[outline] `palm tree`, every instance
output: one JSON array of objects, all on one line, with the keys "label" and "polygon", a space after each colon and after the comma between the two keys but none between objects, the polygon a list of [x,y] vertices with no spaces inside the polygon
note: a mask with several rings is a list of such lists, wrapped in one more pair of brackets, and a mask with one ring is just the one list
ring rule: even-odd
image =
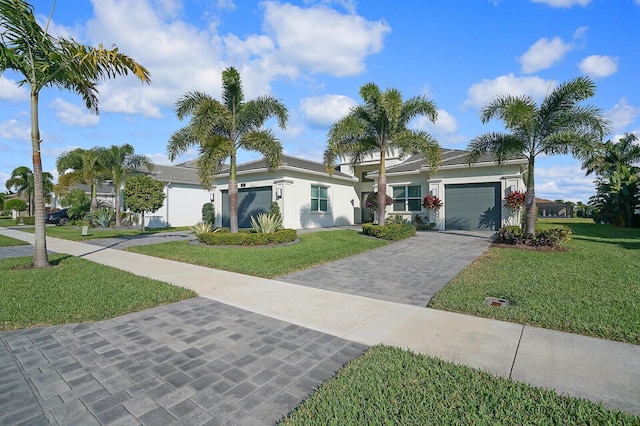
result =
[{"label": "palm tree", "polygon": [[102,167],[110,172],[110,177],[114,185],[116,195],[115,199],[116,227],[121,227],[121,190],[125,177],[129,174],[144,166],[151,171],[153,164],[145,155],[136,155],[134,147],[128,143],[121,146],[113,145],[102,152],[100,160]]},{"label": "palm tree", "polygon": [[[407,129],[407,125],[414,118],[423,114],[434,123],[438,115],[435,104],[424,96],[417,96],[404,101],[401,92],[394,88],[388,88],[383,93],[375,83],[366,83],[360,89],[360,96],[365,104],[353,107],[348,114],[332,125],[328,137],[328,146],[324,154],[324,162],[329,174],[333,171],[337,157],[349,157],[351,165],[355,168],[368,156],[374,154],[380,154],[378,190],[378,200],[386,200],[386,166],[385,161],[387,149],[398,148],[403,156],[407,153],[421,153],[434,173],[440,158],[440,148],[438,142],[427,132]],[[384,225],[386,203],[378,202],[378,220],[380,225]]]},{"label": "palm tree", "polygon": [[40,92],[43,88],[52,87],[69,90],[80,95],[90,112],[98,113],[97,85],[100,81],[120,75],[126,75],[130,72],[144,82],[150,82],[149,73],[146,69],[131,58],[119,52],[117,48],[105,49],[101,44],[97,47],[85,46],[70,38],[53,37],[40,27],[35,18],[33,7],[22,0],[0,0],[0,27],[4,29],[0,37],[0,72],[10,69],[24,77],[17,84],[29,86],[31,97],[31,132],[35,202],[35,241],[33,267],[44,267],[49,266],[46,247],[44,206],[44,191],[42,174],[41,143],[39,124],[38,101]]},{"label": "palm tree", "polygon": [[91,193],[90,212],[97,210],[97,187],[108,178],[110,171],[104,166],[104,160],[106,149],[101,147],[95,147],[89,150],[78,148],[60,155],[56,161],[56,166],[57,170],[60,175],[58,181],[58,188],[65,190],[79,183],[89,185]]},{"label": "palm tree", "polygon": [[491,132],[473,139],[469,145],[468,161],[473,162],[485,153],[493,153],[498,164],[515,156],[525,156],[529,162],[526,177],[526,233],[534,233],[536,217],[534,169],[536,156],[541,155],[571,154],[579,158],[585,158],[601,144],[602,138],[608,131],[608,122],[604,119],[600,109],[590,105],[584,106],[579,103],[595,95],[595,84],[587,77],[578,77],[560,85],[545,97],[539,107],[530,96],[501,95],[484,106],[481,112],[481,119],[484,124],[494,118],[502,120],[509,133]]},{"label": "palm tree", "polygon": [[260,152],[264,157],[270,169],[275,169],[281,164],[283,147],[272,131],[261,129],[265,122],[272,117],[277,118],[279,127],[285,129],[288,116],[286,107],[277,99],[271,96],[262,96],[245,102],[240,76],[236,68],[230,67],[222,72],[222,103],[202,92],[189,92],[176,101],[176,113],[180,120],[190,116],[189,124],[174,133],[168,142],[167,149],[171,161],[192,146],[199,146],[199,156],[196,164],[199,180],[204,187],[211,188],[214,174],[218,173],[227,157],[230,163],[229,182],[229,212],[231,233],[238,233],[238,192],[236,176],[237,153],[239,149]]},{"label": "palm tree", "polygon": [[638,137],[632,133],[626,133],[617,143],[610,140],[606,142],[590,156],[584,160],[582,166],[586,171],[586,176],[595,173],[601,176],[611,175],[614,172],[622,172],[624,168],[631,168],[633,173],[638,171],[640,168],[633,166],[636,163],[640,162],[640,145],[636,144]]},{"label": "palm tree", "polygon": [[[19,195],[25,194],[27,200],[29,216],[33,216],[33,208],[35,203],[34,182],[34,173],[26,166],[20,166],[12,171],[11,177],[6,182],[7,189],[14,191]],[[43,172],[43,185],[45,197],[53,190],[53,177],[51,173],[47,172]]]}]

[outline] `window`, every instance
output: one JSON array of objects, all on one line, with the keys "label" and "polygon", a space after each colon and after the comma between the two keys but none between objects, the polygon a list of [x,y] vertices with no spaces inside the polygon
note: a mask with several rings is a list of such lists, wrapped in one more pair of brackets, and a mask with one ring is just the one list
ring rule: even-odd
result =
[{"label": "window", "polygon": [[328,212],[328,188],[323,186],[311,185],[311,212]]},{"label": "window", "polygon": [[422,198],[421,195],[421,186],[417,185],[418,186],[405,186],[393,187],[393,211],[420,211]]}]

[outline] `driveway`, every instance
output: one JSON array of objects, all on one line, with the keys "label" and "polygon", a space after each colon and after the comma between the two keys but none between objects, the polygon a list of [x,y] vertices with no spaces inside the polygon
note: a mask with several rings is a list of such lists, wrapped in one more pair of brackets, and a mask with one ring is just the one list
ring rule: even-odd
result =
[{"label": "driveway", "polygon": [[281,281],[328,290],[424,307],[428,304],[432,297],[452,279],[486,250],[492,242],[493,232],[487,231],[444,231],[440,232],[426,231],[418,232],[416,236],[373,250],[343,259],[275,278]]},{"label": "driveway", "polygon": [[300,403],[344,364],[362,353],[367,346],[253,313],[204,298],[196,298],[99,322],[0,332],[0,424],[104,424],[187,425],[216,424],[271,425]]}]

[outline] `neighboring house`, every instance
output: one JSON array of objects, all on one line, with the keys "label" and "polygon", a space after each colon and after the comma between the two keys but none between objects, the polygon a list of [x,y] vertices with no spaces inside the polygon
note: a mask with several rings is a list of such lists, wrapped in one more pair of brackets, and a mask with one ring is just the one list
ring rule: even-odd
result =
[{"label": "neighboring house", "polygon": [[[420,156],[412,156],[403,161],[393,151],[387,154],[387,193],[394,198],[394,204],[387,207],[387,215],[399,214],[409,219],[416,215],[427,216],[421,205],[423,197],[429,193],[442,199],[444,206],[427,220],[437,223],[437,229],[496,229],[503,225],[514,221],[514,213],[504,207],[504,197],[509,191],[524,190],[523,174],[526,167],[526,159],[513,159],[498,165],[489,157],[484,157],[470,166],[465,162],[466,150],[443,150],[441,163],[436,174],[432,175]],[[330,175],[325,171],[324,164],[284,155],[282,166],[269,172],[263,159],[237,165],[237,176],[239,192],[238,209],[239,227],[250,227],[250,217],[269,210],[271,202],[277,202],[283,217],[283,226],[294,229],[325,227],[357,224],[373,220],[374,212],[364,207],[364,201],[369,193],[377,191],[377,173],[378,161],[374,156],[353,171],[346,160]],[[182,226],[193,225],[201,220],[201,210],[204,203],[213,202],[216,215],[216,226],[229,226],[228,185],[228,165],[215,177],[214,186],[209,192],[198,184],[194,160],[172,166],[155,165],[151,175],[165,184],[166,204],[156,212],[147,214],[148,226]]]},{"label": "neighboring house", "polygon": [[551,200],[536,198],[536,205],[538,212],[538,217],[571,218],[573,217],[573,207],[571,204],[563,203],[559,203]]}]

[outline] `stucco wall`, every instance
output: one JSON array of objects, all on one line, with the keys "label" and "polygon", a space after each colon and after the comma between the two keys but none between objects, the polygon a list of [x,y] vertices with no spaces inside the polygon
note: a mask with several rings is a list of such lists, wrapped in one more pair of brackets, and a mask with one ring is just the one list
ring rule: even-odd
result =
[{"label": "stucco wall", "polygon": [[[248,174],[239,174],[237,178],[239,188],[272,187],[273,200],[278,202],[283,219],[283,226],[290,229],[313,228],[354,224],[354,205],[357,201],[357,195],[352,182],[320,175],[316,176],[291,170],[284,170],[280,169],[272,173],[263,172]],[[328,212],[311,212],[311,185],[317,185],[327,187],[328,199]],[[216,211],[216,225],[220,226],[222,222],[222,191],[228,190],[228,180],[224,178],[216,179],[214,191],[214,203]]]},{"label": "stucco wall", "polygon": [[202,220],[202,208],[203,204],[210,202],[210,192],[197,185],[191,185],[171,183],[165,184],[164,192],[166,196],[164,204],[156,213],[145,212],[145,225],[151,228],[155,227],[176,226],[192,226]]}]

